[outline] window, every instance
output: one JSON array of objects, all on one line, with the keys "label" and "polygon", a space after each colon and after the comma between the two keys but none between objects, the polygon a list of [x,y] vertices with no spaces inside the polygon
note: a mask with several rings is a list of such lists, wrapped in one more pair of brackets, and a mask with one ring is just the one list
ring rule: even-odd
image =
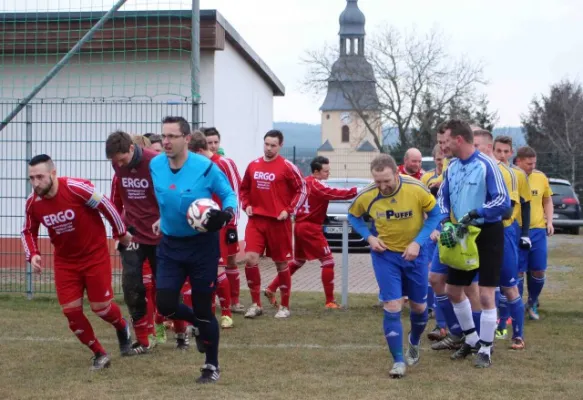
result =
[{"label": "window", "polygon": [[350,136],[350,130],[348,126],[344,125],[343,127],[342,125],[341,136],[341,140],[344,144],[345,143],[349,142]]}]

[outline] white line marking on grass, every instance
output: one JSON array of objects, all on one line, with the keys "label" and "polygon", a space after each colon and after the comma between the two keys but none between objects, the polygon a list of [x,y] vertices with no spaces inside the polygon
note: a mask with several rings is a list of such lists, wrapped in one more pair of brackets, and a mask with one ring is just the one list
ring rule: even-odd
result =
[{"label": "white line marking on grass", "polygon": [[[266,344],[238,344],[222,343],[219,348],[230,349],[295,349],[318,350],[371,350],[386,349],[386,346],[376,345],[345,344],[331,345],[292,343]],[[0,341],[9,342],[42,342],[65,343],[80,343],[77,339],[73,338],[57,337],[34,337],[30,336],[22,337],[16,337],[0,336]],[[117,343],[117,341],[108,339],[102,340],[100,338],[100,342],[110,344]]]}]

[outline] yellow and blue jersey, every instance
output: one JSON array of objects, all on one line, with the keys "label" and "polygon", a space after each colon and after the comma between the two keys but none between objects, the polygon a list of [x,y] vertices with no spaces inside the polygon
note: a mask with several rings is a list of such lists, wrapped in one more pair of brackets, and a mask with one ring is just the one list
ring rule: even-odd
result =
[{"label": "yellow and blue jersey", "polygon": [[423,174],[420,181],[428,187],[432,184],[437,182],[437,181],[441,176],[441,174],[438,174],[436,169],[431,169],[433,170],[428,171]]},{"label": "yellow and blue jersey", "polygon": [[552,192],[548,179],[544,173],[535,169],[528,177],[528,181],[531,191],[532,196],[531,205],[531,210],[530,229],[541,228],[546,228],[546,224],[543,204],[544,204],[543,200],[552,196]]},{"label": "yellow and blue jersey", "polygon": [[532,202],[532,195],[527,175],[522,169],[515,165],[510,165],[511,168],[515,174],[517,179],[519,197],[520,201],[514,206],[513,215],[513,219],[516,220],[519,226],[522,226],[522,217],[521,210],[522,208],[521,203]]},{"label": "yellow and blue jersey", "polygon": [[[390,195],[383,195],[375,183],[365,188],[353,201],[348,210],[350,216],[361,218],[367,213],[373,221],[372,234],[376,236],[386,245],[388,250],[395,252],[404,252],[408,245],[419,239],[421,246],[425,240],[419,237],[425,222],[424,213],[429,213],[434,210],[435,217],[431,220],[438,222],[438,213],[435,199],[425,185],[416,179],[400,175],[397,189]],[[436,227],[432,226],[428,228],[427,236]]]},{"label": "yellow and blue jersey", "polygon": [[[515,174],[510,167],[501,162],[498,162],[498,166],[502,175],[505,184],[508,191],[511,202],[514,202],[514,206],[520,202],[517,178]],[[510,217],[502,221],[505,228],[511,226],[514,221],[513,212]]]}]

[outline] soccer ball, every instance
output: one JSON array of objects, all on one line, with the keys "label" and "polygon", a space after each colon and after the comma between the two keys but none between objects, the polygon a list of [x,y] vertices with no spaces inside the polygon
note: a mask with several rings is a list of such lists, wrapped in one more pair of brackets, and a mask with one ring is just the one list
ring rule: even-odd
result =
[{"label": "soccer ball", "polygon": [[213,209],[220,210],[220,208],[216,202],[211,199],[196,199],[189,207],[187,213],[187,221],[190,226],[197,231],[202,232],[206,232],[206,229],[203,227],[206,223],[208,219],[210,210]]}]

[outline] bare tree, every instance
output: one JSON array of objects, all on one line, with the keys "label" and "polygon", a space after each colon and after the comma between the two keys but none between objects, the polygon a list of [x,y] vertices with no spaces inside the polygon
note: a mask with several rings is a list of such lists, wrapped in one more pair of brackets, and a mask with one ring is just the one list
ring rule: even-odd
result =
[{"label": "bare tree", "polygon": [[583,88],[579,82],[563,81],[550,87],[550,95],[541,95],[540,99],[534,98],[531,103],[529,113],[521,119],[525,129],[528,143],[539,152],[553,151],[558,153],[560,159],[566,161],[568,177],[574,187],[579,184],[580,176],[583,172],[577,162],[583,148]]},{"label": "bare tree", "polygon": [[[483,71],[482,64],[462,58],[456,62],[446,50],[442,34],[435,30],[426,35],[417,35],[416,32],[402,33],[392,27],[388,26],[376,32],[368,42],[366,58],[372,67],[378,99],[377,114],[380,121],[370,118],[371,105],[369,99],[363,97],[354,89],[352,82],[362,77],[361,64],[353,54],[340,57],[339,50],[326,46],[321,49],[307,52],[301,61],[308,67],[303,84],[305,90],[318,94],[324,93],[331,81],[340,85],[345,96],[352,106],[354,111],[362,118],[369,133],[373,135],[375,144],[381,151],[389,130],[384,128],[379,138],[375,128],[379,122],[385,127],[394,127],[397,131],[401,147],[408,147],[410,141],[408,133],[416,124],[415,120],[421,108],[427,106],[427,98],[431,98],[431,103],[435,115],[441,115],[452,102],[459,99],[467,101],[474,98],[477,86],[485,83],[482,77]],[[334,65],[340,62],[346,64],[341,77],[336,75]]]}]

